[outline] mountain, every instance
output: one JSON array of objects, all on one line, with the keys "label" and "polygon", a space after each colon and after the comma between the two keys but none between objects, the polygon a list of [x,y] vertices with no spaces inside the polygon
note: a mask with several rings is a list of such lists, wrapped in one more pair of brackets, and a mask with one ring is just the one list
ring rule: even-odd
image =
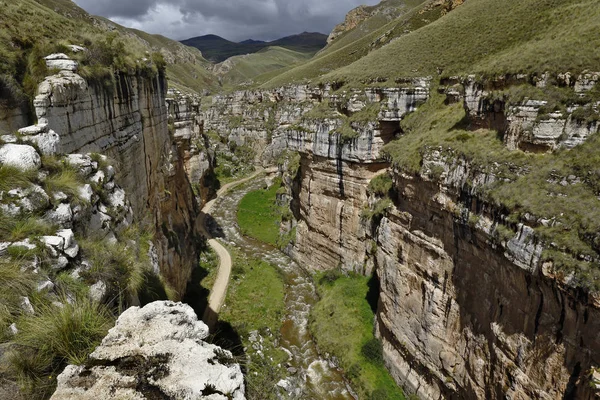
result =
[{"label": "mountain", "polygon": [[311,53],[304,53],[277,46],[270,46],[255,53],[235,56],[229,58],[223,62],[215,65],[213,71],[217,76],[223,86],[227,86],[244,83],[249,84],[253,83],[255,77],[285,68],[288,68],[306,61],[311,57]]},{"label": "mountain", "polygon": [[295,51],[304,53],[313,54],[325,47],[327,40],[327,35],[316,33],[303,32],[303,33],[286,37],[270,42],[264,42],[251,39],[236,43],[213,34],[187,39],[180,42],[186,45],[197,48],[209,60],[218,63],[222,62],[233,56],[256,53],[265,48],[275,46],[286,48]]},{"label": "mountain", "polygon": [[252,39],[248,39],[241,42],[239,43],[244,44],[250,44],[265,43],[265,41],[256,40]]}]

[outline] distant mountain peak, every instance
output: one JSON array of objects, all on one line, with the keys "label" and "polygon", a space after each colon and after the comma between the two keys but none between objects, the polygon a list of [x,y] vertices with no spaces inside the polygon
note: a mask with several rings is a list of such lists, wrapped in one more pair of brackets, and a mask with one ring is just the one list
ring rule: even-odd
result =
[{"label": "distant mountain peak", "polygon": [[242,44],[250,44],[265,43],[265,41],[250,39],[245,40],[238,43]]},{"label": "distant mountain peak", "polygon": [[199,49],[206,58],[213,62],[220,63],[233,56],[247,54],[255,53],[267,47],[276,46],[303,53],[309,54],[313,54],[322,49],[326,45],[327,35],[315,32],[303,32],[298,34],[292,35],[269,42],[259,41],[261,40],[248,39],[238,43],[232,42],[216,35],[211,34],[184,40],[180,43]]}]

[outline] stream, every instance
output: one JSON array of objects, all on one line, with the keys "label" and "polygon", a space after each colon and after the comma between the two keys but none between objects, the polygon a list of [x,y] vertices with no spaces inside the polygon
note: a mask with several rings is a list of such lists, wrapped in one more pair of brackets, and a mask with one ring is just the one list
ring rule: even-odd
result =
[{"label": "stream", "polygon": [[307,399],[342,400],[354,399],[341,372],[318,354],[317,347],[308,330],[308,322],[310,309],[318,300],[315,287],[309,274],[284,253],[269,245],[241,235],[237,223],[236,214],[239,202],[247,193],[265,187],[265,177],[259,177],[249,183],[232,190],[225,196],[218,199],[214,205],[211,214],[221,231],[215,233],[216,226],[209,224],[208,228],[215,237],[219,237],[222,242],[232,245],[249,256],[263,260],[277,266],[284,273],[286,315],[282,324],[280,346],[290,357],[287,363],[298,372],[286,378],[286,390],[290,398]]}]

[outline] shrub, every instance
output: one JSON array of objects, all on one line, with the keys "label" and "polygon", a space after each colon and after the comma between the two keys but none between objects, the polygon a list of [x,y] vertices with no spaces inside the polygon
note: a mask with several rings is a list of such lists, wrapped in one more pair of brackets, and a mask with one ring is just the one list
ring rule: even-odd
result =
[{"label": "shrub", "polygon": [[362,355],[370,362],[374,364],[383,364],[383,348],[380,340],[376,338],[373,338],[368,341],[362,346],[361,351]]},{"label": "shrub", "polygon": [[384,175],[379,175],[374,178],[369,182],[368,189],[369,192],[379,196],[384,197],[389,195],[391,191],[393,186],[393,182],[391,176],[388,174],[382,174]]},{"label": "shrub", "polygon": [[320,285],[327,284],[332,284],[337,280],[343,276],[341,269],[332,269],[324,272],[318,281]]}]

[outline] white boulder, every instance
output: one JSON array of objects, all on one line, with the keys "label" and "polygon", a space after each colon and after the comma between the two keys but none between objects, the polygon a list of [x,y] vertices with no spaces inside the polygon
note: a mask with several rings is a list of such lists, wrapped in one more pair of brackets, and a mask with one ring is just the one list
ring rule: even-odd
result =
[{"label": "white boulder", "polygon": [[245,398],[243,376],[239,365],[232,361],[231,353],[216,346],[203,341],[208,335],[208,327],[198,320],[192,308],[181,303],[165,302],[154,302],[142,308],[132,307],[120,316],[115,327],[111,329],[100,345],[90,356],[90,363],[82,366],[69,366],[58,378],[58,387],[51,400],[141,399],[151,394],[155,397],[184,400],[200,399],[221,400],[231,399],[240,400]]},{"label": "white boulder", "polygon": [[77,70],[78,64],[76,61],[70,59],[66,54],[62,53],[56,53],[45,57],[46,62],[46,66],[50,69],[57,69],[63,71],[69,71],[74,72]]},{"label": "white boulder", "polygon": [[39,169],[41,166],[41,160],[40,156],[32,146],[17,144],[4,144],[0,149],[0,164],[12,166],[22,170]]}]

